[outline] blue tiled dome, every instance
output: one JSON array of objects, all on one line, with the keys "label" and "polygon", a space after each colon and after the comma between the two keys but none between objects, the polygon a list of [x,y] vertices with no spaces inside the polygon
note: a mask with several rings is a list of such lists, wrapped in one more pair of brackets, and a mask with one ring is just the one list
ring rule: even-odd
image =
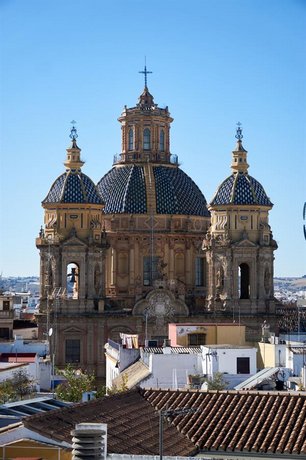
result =
[{"label": "blue tiled dome", "polygon": [[244,173],[240,172],[236,174],[233,174],[223,181],[217,190],[210,204],[213,205],[224,205],[228,204],[241,205],[253,205],[272,206],[272,203],[266,194],[264,189],[260,183],[252,177]]},{"label": "blue tiled dome", "polygon": [[207,209],[207,203],[202,193],[198,187],[188,175],[178,168],[169,168],[161,166],[153,167],[155,180],[156,196],[156,203],[157,213],[164,214],[174,214],[191,215],[208,216],[210,215]]},{"label": "blue tiled dome", "polygon": [[147,212],[146,199],[146,191],[144,173],[142,167],[131,165],[127,165],[125,166],[111,169],[99,182],[97,185],[98,190],[105,204],[104,212],[108,213],[136,213],[143,214]]},{"label": "blue tiled dome", "polygon": [[102,204],[103,202],[92,180],[86,175],[79,170],[69,170],[57,178],[51,187],[47,196],[43,201],[43,203],[83,203]]},{"label": "blue tiled dome", "polygon": [[[183,171],[178,168],[163,166],[152,166],[155,183],[156,199],[156,212],[159,214],[179,214],[188,215],[209,216],[205,198],[195,183]],[[143,165],[131,165],[131,164],[118,167],[113,167],[100,181],[97,186],[99,192],[105,204],[105,213],[111,213],[145,214],[148,212],[147,205],[147,196],[146,183]]]}]

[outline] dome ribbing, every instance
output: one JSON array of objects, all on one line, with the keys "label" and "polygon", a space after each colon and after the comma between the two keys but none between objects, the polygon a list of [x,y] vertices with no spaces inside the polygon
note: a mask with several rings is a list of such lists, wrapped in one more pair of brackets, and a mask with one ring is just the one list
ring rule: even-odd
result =
[{"label": "dome ribbing", "polygon": [[154,184],[150,184],[148,176],[146,181],[144,165],[129,165],[114,167],[103,177],[97,185],[97,188],[105,204],[105,213],[118,213],[145,214],[150,212],[147,205],[147,197],[154,189],[156,194],[154,198],[157,214],[174,214],[204,216],[209,216],[206,200],[201,191],[188,175],[178,168],[169,167],[162,165],[155,166],[151,165],[146,165],[153,172],[151,180],[154,180]]},{"label": "dome ribbing", "polygon": [[273,206],[262,185],[257,180],[245,173],[240,172],[236,174],[233,174],[223,181],[221,185],[218,188],[210,204],[211,205],[226,205],[230,204],[237,205],[250,205]]},{"label": "dome ribbing", "polygon": [[93,181],[79,170],[76,171],[72,170],[68,170],[56,179],[52,185],[46,197],[43,201],[43,203],[83,203],[102,204],[103,202],[99,194]]}]

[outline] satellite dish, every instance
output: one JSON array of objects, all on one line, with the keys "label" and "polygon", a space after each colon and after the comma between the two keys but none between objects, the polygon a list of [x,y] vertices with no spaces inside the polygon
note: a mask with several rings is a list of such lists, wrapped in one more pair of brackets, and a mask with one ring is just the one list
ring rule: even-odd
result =
[{"label": "satellite dish", "polygon": [[50,338],[52,336],[53,332],[53,328],[51,328],[53,327],[49,328],[48,335]]}]

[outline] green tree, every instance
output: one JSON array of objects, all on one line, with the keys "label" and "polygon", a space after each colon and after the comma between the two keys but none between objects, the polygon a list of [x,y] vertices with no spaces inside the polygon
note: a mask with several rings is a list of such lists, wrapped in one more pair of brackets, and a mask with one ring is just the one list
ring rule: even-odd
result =
[{"label": "green tree", "polygon": [[224,374],[220,372],[216,372],[213,376],[213,378],[211,379],[205,379],[205,380],[207,383],[207,389],[210,390],[222,390],[226,389],[228,382],[224,380]]},{"label": "green tree", "polygon": [[106,394],[110,396],[118,393],[127,391],[128,389],[128,376],[126,375],[122,375],[122,379],[121,383],[117,386],[118,385],[114,385],[110,388],[106,388]]},{"label": "green tree", "polygon": [[18,399],[21,399],[26,396],[31,395],[34,391],[33,381],[30,377],[26,370],[22,369],[18,369],[12,373],[12,378],[6,380],[0,383],[0,402],[4,403]]},{"label": "green tree", "polygon": [[33,393],[34,389],[33,383],[33,379],[31,379],[27,371],[23,369],[19,369],[21,370],[14,371],[13,374],[11,381],[14,391],[19,398],[21,399],[25,396],[27,396]]},{"label": "green tree", "polygon": [[16,396],[11,380],[6,380],[0,383],[0,403],[3,404],[4,404],[15,399],[17,397]]},{"label": "green tree", "polygon": [[64,376],[66,380],[62,383],[56,387],[55,391],[58,397],[63,400],[73,402],[78,402],[82,400],[82,393],[95,390],[95,375],[82,370],[73,368],[70,364],[63,370],[57,372]]}]

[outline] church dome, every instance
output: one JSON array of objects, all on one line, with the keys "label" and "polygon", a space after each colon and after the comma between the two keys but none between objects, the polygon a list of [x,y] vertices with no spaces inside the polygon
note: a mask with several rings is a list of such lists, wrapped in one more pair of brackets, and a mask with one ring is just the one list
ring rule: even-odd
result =
[{"label": "church dome", "polygon": [[98,190],[105,204],[105,213],[114,213],[145,214],[151,211],[148,206],[148,199],[153,195],[153,199],[157,214],[167,214],[205,216],[210,215],[207,209],[207,204],[205,198],[200,190],[190,177],[178,167],[172,166],[148,164],[147,165],[125,164],[126,165],[115,166],[103,177],[97,185]]},{"label": "church dome", "polygon": [[273,206],[262,185],[258,181],[248,174],[247,152],[242,145],[242,137],[243,139],[241,124],[237,123],[238,127],[235,136],[237,140],[235,148],[232,152],[232,163],[231,168],[233,172],[230,176],[225,179],[218,188],[210,204],[211,206],[218,205],[256,205],[273,207]]},{"label": "church dome", "polygon": [[263,187],[258,181],[251,176],[242,172],[237,172],[239,173],[233,174],[223,181],[221,185],[218,188],[210,204],[213,205],[225,205],[229,204],[238,205],[250,205],[273,206]]},{"label": "church dome", "polygon": [[102,200],[98,193],[94,183],[90,178],[79,170],[68,170],[55,180],[43,202],[44,203],[81,203],[102,204]]},{"label": "church dome", "polygon": [[66,172],[59,176],[52,185],[43,203],[78,203],[103,204],[103,203],[94,183],[88,176],[82,173],[81,168],[84,163],[81,159],[80,154],[81,150],[77,144],[77,132],[74,125],[71,129],[70,137],[72,141],[71,146],[66,149],[67,153],[67,157],[65,162]]},{"label": "church dome", "polygon": [[97,184],[98,191],[105,205],[104,212],[108,214],[146,214],[167,215],[180,215],[210,217],[206,200],[201,191],[189,176],[179,168],[178,157],[170,152],[170,125],[173,120],[167,107],[159,107],[149,90],[147,84],[147,74],[151,72],[145,67],[143,73],[145,77],[145,85],[136,105],[130,108],[126,106],[118,119],[121,125],[122,139],[122,150],[120,154],[115,155],[113,167]]}]

